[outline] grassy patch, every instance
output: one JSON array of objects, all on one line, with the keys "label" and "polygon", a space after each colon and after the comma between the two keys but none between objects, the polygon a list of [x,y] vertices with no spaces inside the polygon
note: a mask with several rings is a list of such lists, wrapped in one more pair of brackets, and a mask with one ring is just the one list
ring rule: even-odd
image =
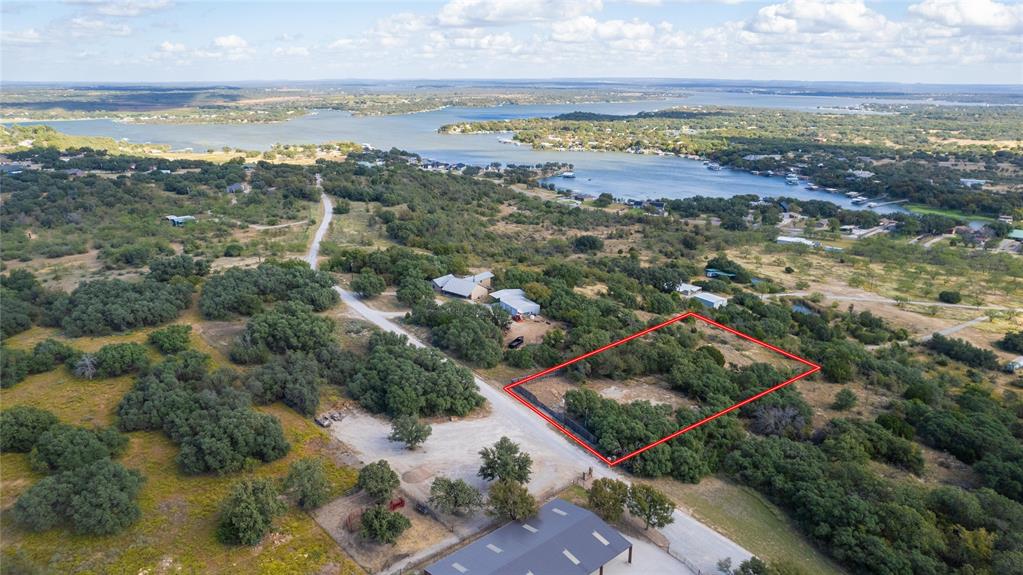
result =
[{"label": "grassy patch", "polygon": [[[297,574],[314,573],[332,565],[343,575],[363,572],[307,514],[293,507],[277,523],[277,529],[257,547],[230,547],[217,542],[214,534],[219,506],[234,482],[247,477],[283,478],[290,464],[301,457],[324,456],[333,495],[339,495],[355,485],[357,471],[334,462],[328,435],[308,419],[281,404],[258,408],[279,418],[292,449],[286,458],[236,474],[192,476],[180,474],[174,460],[180,450],[164,434],[156,432],[132,432],[127,452],[120,460],[125,466],[140,470],[147,479],[140,494],[141,520],[127,531],[108,537],[79,536],[60,528],[37,534],[16,527],[8,513],[17,496],[41,478],[29,469],[26,454],[3,454],[0,458],[3,557],[15,557],[58,573],[238,573]],[[22,403],[51,410],[64,422],[86,425],[112,425],[116,406],[134,382],[130,376],[89,381],[74,378],[63,366],[53,371],[31,376],[12,388],[0,391],[0,402],[5,408]],[[145,341],[150,329],[102,338],[80,338],[69,341],[77,348],[91,352],[110,342]],[[29,348],[46,337],[61,337],[53,330],[35,328],[10,339],[12,347]],[[212,355],[214,366],[226,365],[226,359],[193,331],[192,344],[199,350]]]},{"label": "grassy patch", "polygon": [[838,575],[845,572],[801,536],[782,511],[754,491],[716,477],[706,477],[697,485],[684,484],[670,479],[661,479],[649,482],[668,495],[696,518],[724,534],[754,554],[771,562],[787,562],[798,566],[808,573],[827,575]]},{"label": "grassy patch", "polygon": [[936,208],[920,204],[905,203],[904,206],[907,210],[917,214],[926,214],[939,215],[966,220],[974,220],[986,222],[991,222],[996,221],[994,218],[983,216],[967,214],[959,211],[947,209]]}]

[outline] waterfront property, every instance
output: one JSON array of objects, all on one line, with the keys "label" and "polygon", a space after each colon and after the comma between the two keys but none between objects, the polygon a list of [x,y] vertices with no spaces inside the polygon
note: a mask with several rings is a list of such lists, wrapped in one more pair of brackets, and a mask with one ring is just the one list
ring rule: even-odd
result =
[{"label": "waterfront property", "polygon": [[486,575],[513,574],[604,575],[604,565],[628,551],[628,562],[632,562],[632,543],[593,513],[561,499],[554,499],[543,506],[537,515],[523,522],[510,522],[488,535],[426,567],[423,572],[427,575]]}]

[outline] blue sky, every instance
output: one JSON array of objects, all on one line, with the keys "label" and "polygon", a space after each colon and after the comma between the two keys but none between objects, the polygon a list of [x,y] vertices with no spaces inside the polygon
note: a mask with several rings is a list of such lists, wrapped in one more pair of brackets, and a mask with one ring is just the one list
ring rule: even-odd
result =
[{"label": "blue sky", "polygon": [[1006,0],[922,0],[871,2],[860,0],[693,1],[689,0],[504,0],[277,2],[158,0],[84,0],[21,2],[3,1],[1,25],[2,81],[204,81],[430,78],[650,77],[804,80],[835,80],[1023,84],[1023,4]]}]

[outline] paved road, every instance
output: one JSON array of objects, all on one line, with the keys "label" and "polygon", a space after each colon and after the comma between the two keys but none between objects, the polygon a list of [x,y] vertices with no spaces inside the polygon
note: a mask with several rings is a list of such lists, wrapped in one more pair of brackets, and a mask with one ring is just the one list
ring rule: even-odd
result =
[{"label": "paved road", "polygon": [[[504,419],[506,424],[518,429],[533,442],[543,445],[557,452],[563,461],[576,463],[580,473],[593,467],[595,477],[609,477],[628,481],[627,477],[616,470],[605,466],[591,455],[577,446],[507,394],[473,374],[481,395],[492,405],[492,417]],[[674,523],[659,531],[669,540],[669,553],[681,562],[680,569],[686,568],[693,573],[717,573],[717,560],[728,557],[737,565],[751,556],[750,552],[680,510],[674,512]],[[422,347],[427,346],[388,317],[394,312],[382,312],[369,307],[354,294],[338,286],[334,286],[342,301],[352,310],[385,331],[406,335],[413,346]],[[319,244],[330,225],[333,210],[331,200],[323,194],[324,217],[316,233],[306,260],[316,269]]]}]

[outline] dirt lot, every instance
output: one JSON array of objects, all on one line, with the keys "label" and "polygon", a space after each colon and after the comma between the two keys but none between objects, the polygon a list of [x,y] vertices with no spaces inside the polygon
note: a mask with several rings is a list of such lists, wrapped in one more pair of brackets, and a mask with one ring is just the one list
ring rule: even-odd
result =
[{"label": "dirt lot", "polygon": [[588,380],[585,385],[571,381],[565,377],[554,375],[529,382],[521,386],[535,394],[543,403],[557,410],[564,410],[564,394],[570,390],[584,387],[595,391],[603,397],[614,400],[622,404],[634,401],[645,400],[653,404],[667,404],[674,408],[694,405],[682,395],[671,390],[666,383],[653,377],[633,378],[621,381],[602,379]]},{"label": "dirt lot", "polygon": [[504,346],[517,337],[523,336],[525,345],[542,343],[544,335],[549,331],[556,328],[564,329],[563,324],[541,318],[534,318],[532,319],[524,319],[520,322],[512,321],[507,332],[504,335]]},{"label": "dirt lot", "polygon": [[397,510],[411,520],[412,526],[398,540],[394,545],[378,544],[361,537],[358,532],[358,520],[354,521],[354,532],[346,528],[346,519],[372,506],[372,502],[366,494],[360,492],[353,495],[338,498],[313,512],[313,519],[368,573],[378,573],[395,564],[411,557],[421,551],[442,543],[454,542],[454,534],[437,521],[414,511],[413,504],[407,504],[405,508]]},{"label": "dirt lot", "polygon": [[[391,421],[357,410],[339,422],[332,425],[331,432],[336,439],[349,447],[365,463],[386,459],[401,477],[403,490],[415,501],[428,501],[431,481],[440,474],[455,479],[462,479],[485,491],[488,484],[476,475],[480,465],[479,451],[505,436],[528,447],[533,461],[533,474],[529,486],[530,491],[540,500],[558,491],[575,478],[578,471],[575,466],[560,460],[551,449],[544,445],[531,443],[521,430],[507,426],[508,420],[490,415],[482,417],[432,423],[432,434],[423,447],[413,451],[406,450],[403,445],[388,440]],[[468,519],[440,518],[457,534],[463,536],[474,532],[490,521],[484,515]]]}]

